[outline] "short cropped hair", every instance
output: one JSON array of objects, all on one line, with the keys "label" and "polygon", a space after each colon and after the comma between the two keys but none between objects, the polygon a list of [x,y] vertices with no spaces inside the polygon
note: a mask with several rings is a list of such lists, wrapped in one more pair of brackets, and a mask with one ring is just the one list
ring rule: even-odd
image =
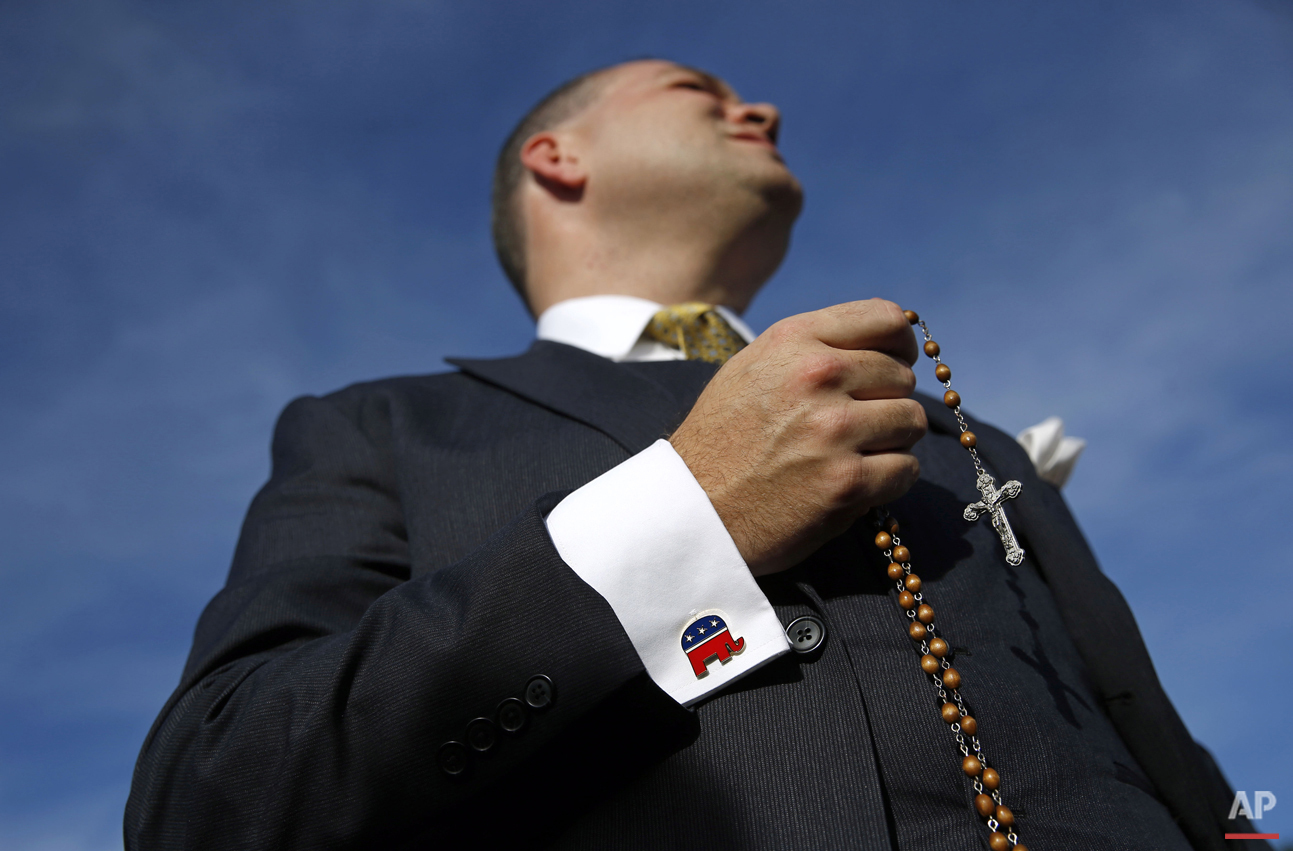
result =
[{"label": "short cropped hair", "polygon": [[575,117],[594,102],[600,93],[600,77],[607,68],[600,68],[583,74],[565,82],[550,92],[531,109],[514,128],[501,148],[494,170],[491,203],[491,227],[495,250],[504,272],[524,301],[529,304],[526,287],[525,221],[516,197],[527,171],[520,158],[523,145],[534,134],[550,130]]}]

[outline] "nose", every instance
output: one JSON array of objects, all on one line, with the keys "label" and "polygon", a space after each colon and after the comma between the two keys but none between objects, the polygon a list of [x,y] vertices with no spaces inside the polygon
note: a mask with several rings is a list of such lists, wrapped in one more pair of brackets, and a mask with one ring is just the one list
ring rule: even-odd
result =
[{"label": "nose", "polygon": [[775,145],[780,127],[780,114],[777,108],[769,103],[742,103],[734,105],[733,110],[732,120],[739,125],[752,125],[758,127]]}]

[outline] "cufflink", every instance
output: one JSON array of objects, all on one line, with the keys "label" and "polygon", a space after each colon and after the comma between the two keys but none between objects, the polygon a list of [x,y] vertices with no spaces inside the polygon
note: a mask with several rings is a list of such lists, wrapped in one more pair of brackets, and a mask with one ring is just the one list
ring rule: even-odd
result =
[{"label": "cufflink", "polygon": [[735,637],[728,627],[723,617],[716,613],[710,613],[695,619],[685,628],[681,637],[681,647],[688,659],[697,678],[704,677],[708,672],[707,663],[712,659],[717,658],[721,664],[728,662],[733,654],[738,654],[743,650],[745,643],[743,637]]}]

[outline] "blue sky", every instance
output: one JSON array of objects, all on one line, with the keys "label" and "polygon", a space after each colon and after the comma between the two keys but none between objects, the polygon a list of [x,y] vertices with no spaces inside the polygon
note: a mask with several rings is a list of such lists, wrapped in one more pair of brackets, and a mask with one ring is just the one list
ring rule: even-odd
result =
[{"label": "blue sky", "polygon": [[1273,790],[1281,801],[1262,829],[1293,834],[1293,692],[1282,656],[1293,643],[1293,540],[1283,525],[1293,464],[1293,382],[1293,16],[1277,2],[1052,3],[998,2],[602,2],[136,3],[71,1],[0,6],[0,688],[0,847],[23,849],[119,848],[121,813],[138,744],[178,676],[198,611],[222,583],[244,508],[267,473],[272,420],[291,398],[389,374],[438,371],[446,355],[490,356],[523,350],[532,327],[497,269],[487,237],[487,191],[493,155],[514,120],[551,85],[588,68],[644,54],[674,58],[721,73],[747,98],[776,101],[784,113],[783,151],[806,187],[806,205],[788,261],[746,317],[757,330],[787,314],[883,294],[925,314],[954,367],[967,408],[1013,432],[1055,414],[1090,445],[1066,492],[1105,567],[1132,603],[1165,685],[1195,736],[1212,748],[1237,788]]}]

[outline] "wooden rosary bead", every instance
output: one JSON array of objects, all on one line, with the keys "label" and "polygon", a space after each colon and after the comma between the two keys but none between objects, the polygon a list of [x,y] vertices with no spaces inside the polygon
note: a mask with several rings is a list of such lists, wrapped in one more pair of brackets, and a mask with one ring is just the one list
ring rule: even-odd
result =
[{"label": "wooden rosary bead", "polygon": [[927,604],[922,603],[917,610],[916,619],[924,624],[930,624],[934,619],[934,611],[932,607]]},{"label": "wooden rosary bead", "polygon": [[899,531],[899,526],[898,521],[894,518],[890,517],[886,527],[887,531],[892,535],[897,535]]},{"label": "wooden rosary bead", "polygon": [[1011,827],[1014,823],[1014,817],[1012,811],[1004,805],[1000,805],[995,808],[995,818],[1003,827]]},{"label": "wooden rosary bead", "polygon": [[989,795],[981,793],[974,798],[974,805],[979,814],[986,819],[994,814],[995,803]]},{"label": "wooden rosary bead", "polygon": [[940,381],[948,381],[951,377],[951,370],[947,365],[939,363],[935,369],[935,376]]},{"label": "wooden rosary bead", "polygon": [[903,313],[904,316],[910,324],[914,325],[919,322],[919,316],[915,311],[909,310],[904,310]]},{"label": "wooden rosary bead", "polygon": [[910,551],[904,546],[899,546],[894,548],[893,553],[893,561],[899,563],[910,562]]},{"label": "wooden rosary bead", "polygon": [[898,599],[899,605],[905,610],[910,610],[916,606],[916,602],[914,596],[910,592],[904,591],[899,594]]},{"label": "wooden rosary bead", "polygon": [[1000,774],[995,770],[990,768],[985,770],[982,778],[982,782],[985,787],[993,790],[997,789],[1000,783]]},{"label": "wooden rosary bead", "polygon": [[974,433],[970,431],[967,431],[960,434],[959,441],[964,448],[974,448],[977,444],[977,438]]},{"label": "wooden rosary bead", "polygon": [[945,723],[952,724],[956,722],[961,716],[959,707],[955,703],[947,702],[941,706],[941,716]]},{"label": "wooden rosary bead", "polygon": [[924,624],[917,621],[911,623],[909,627],[909,634],[911,638],[918,641],[924,639],[928,632]]},{"label": "wooden rosary bead", "polygon": [[947,390],[944,395],[944,402],[947,407],[951,408],[955,408],[961,404],[961,398],[957,392],[953,390]]},{"label": "wooden rosary bead", "polygon": [[1014,851],[1027,851],[1027,847],[1021,843],[1017,843],[1014,847]]},{"label": "wooden rosary bead", "polygon": [[914,593],[920,591],[922,584],[921,579],[916,574],[909,574],[904,581],[904,584],[907,590]]},{"label": "wooden rosary bead", "polygon": [[902,566],[896,563],[891,563],[887,569],[887,573],[890,579],[895,580],[901,579],[905,572]]},{"label": "wooden rosary bead", "polygon": [[920,664],[923,671],[928,674],[937,674],[941,667],[938,658],[928,654],[921,657]]},{"label": "wooden rosary bead", "polygon": [[970,755],[963,759],[962,767],[965,774],[970,777],[976,777],[982,772],[983,768],[981,761],[977,757]]},{"label": "wooden rosary bead", "polygon": [[874,541],[876,547],[881,550],[888,549],[893,541],[890,534],[882,531],[877,534]]},{"label": "wooden rosary bead", "polygon": [[971,716],[967,715],[962,718],[960,722],[962,730],[966,735],[975,735],[977,731],[977,721]]},{"label": "wooden rosary bead", "polygon": [[944,687],[954,689],[958,688],[961,684],[961,675],[953,668],[949,668],[943,672],[942,677]]},{"label": "wooden rosary bead", "polygon": [[989,837],[989,846],[992,851],[1007,851],[1009,848],[1009,842],[1006,836],[999,832],[992,832]]},{"label": "wooden rosary bead", "polygon": [[940,352],[940,347],[934,340],[928,340],[923,347],[924,353],[931,358],[938,356]]},{"label": "wooden rosary bead", "polygon": [[930,653],[935,656],[940,658],[946,655],[949,649],[947,642],[941,638],[935,638],[930,641],[929,648]]}]

